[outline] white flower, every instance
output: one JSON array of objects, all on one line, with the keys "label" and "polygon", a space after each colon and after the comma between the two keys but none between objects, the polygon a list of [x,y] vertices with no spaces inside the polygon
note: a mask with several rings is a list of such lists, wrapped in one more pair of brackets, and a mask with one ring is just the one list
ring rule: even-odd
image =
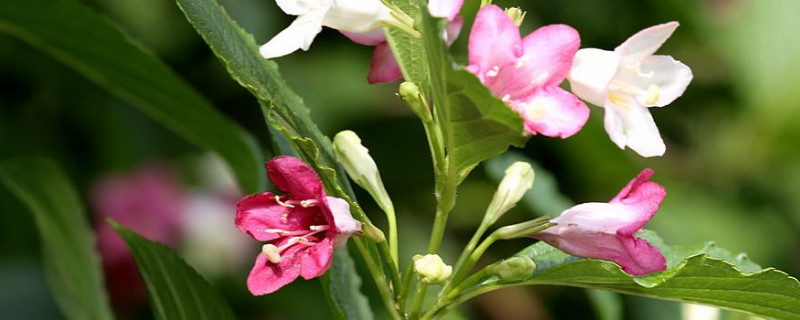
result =
[{"label": "white flower", "polygon": [[403,15],[393,11],[378,0],[277,0],[277,4],[286,14],[298,16],[296,20],[288,27],[282,31],[268,42],[260,47],[260,52],[263,57],[269,59],[286,55],[300,49],[307,50],[315,37],[325,26],[342,31],[357,33],[363,33],[381,27],[392,25],[398,26],[408,24],[408,21],[401,21]]},{"label": "white flower", "polygon": [[628,146],[641,155],[647,157],[663,155],[666,148],[653,119],[647,108],[665,106],[681,96],[693,77],[689,67],[669,56],[653,54],[671,35],[679,25],[676,21],[644,29],[630,37],[613,51],[609,51],[591,48],[578,50],[568,77],[573,92],[582,99],[596,105],[605,107],[605,128],[612,141],[622,148]]}]

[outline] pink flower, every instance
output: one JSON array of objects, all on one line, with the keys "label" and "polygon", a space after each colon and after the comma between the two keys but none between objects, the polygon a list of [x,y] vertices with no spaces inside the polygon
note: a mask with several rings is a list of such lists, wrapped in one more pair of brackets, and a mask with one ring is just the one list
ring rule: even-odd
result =
[{"label": "pink flower", "polygon": [[588,118],[589,108],[572,94],[560,88],[559,84],[565,79],[571,67],[574,56],[580,45],[580,39],[576,30],[566,25],[550,25],[540,28],[522,39],[518,28],[502,9],[494,5],[486,5],[478,13],[469,38],[469,63],[468,70],[476,75],[493,93],[521,115],[525,121],[525,129],[532,134],[538,133],[551,137],[567,138],[580,130]]},{"label": "pink flower", "polygon": [[637,275],[666,270],[666,260],[659,250],[643,239],[634,236],[656,212],[665,196],[665,190],[661,185],[648,181],[654,172],[650,169],[645,169],[634,179],[614,198],[608,203],[584,203],[568,209],[552,221],[558,224],[533,236],[536,238],[545,241],[563,251],[576,256],[614,261],[632,275]]},{"label": "pink flower", "polygon": [[266,163],[266,167],[269,178],[278,189],[289,194],[280,196],[268,192],[250,195],[238,202],[235,222],[237,227],[257,240],[267,242],[258,256],[247,281],[248,287],[253,295],[262,295],[272,293],[300,276],[308,280],[322,275],[331,267],[333,248],[344,244],[350,235],[360,231],[360,222],[352,218],[349,211],[349,205],[345,200],[326,196],[322,183],[316,173],[298,158],[287,156],[279,156]]},{"label": "pink flower", "polygon": [[160,164],[151,164],[131,173],[105,177],[94,185],[90,192],[90,198],[93,209],[98,214],[95,222],[98,250],[101,256],[108,289],[116,308],[124,310],[136,309],[146,302],[146,290],[137,270],[134,260],[124,242],[105,220],[109,217],[141,235],[168,245],[175,245],[180,234],[184,202],[182,189],[174,172],[170,167]]},{"label": "pink flower", "polygon": [[[372,84],[379,83],[392,82],[399,79],[403,76],[400,68],[391,51],[384,34],[381,29],[376,29],[365,33],[355,33],[344,31],[340,32],[354,42],[364,45],[375,47],[371,61],[370,68],[370,72],[368,76],[368,83]],[[444,37],[448,45],[452,44],[457,38],[460,33],[464,21],[463,18],[457,15],[460,9],[463,4],[463,0],[433,0],[429,2],[429,10],[433,16],[441,18],[446,18],[449,22],[446,28]]]}]

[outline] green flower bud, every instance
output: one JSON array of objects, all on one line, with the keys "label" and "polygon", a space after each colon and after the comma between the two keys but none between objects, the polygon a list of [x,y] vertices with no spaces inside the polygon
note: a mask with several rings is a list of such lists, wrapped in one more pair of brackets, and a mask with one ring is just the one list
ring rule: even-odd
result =
[{"label": "green flower bud", "polygon": [[505,281],[522,281],[530,278],[536,269],[536,265],[530,258],[523,256],[518,256],[503,260],[487,267],[487,272],[491,275],[493,275]]},{"label": "green flower bud", "polygon": [[354,182],[369,192],[370,194],[384,211],[390,210],[394,212],[393,204],[384,187],[377,166],[369,154],[368,149],[361,145],[361,139],[352,131],[347,130],[338,133],[334,138],[334,152],[338,162],[342,165],[347,173]]},{"label": "green flower bud", "polygon": [[526,15],[526,12],[524,11],[520,8],[516,7],[512,7],[505,10],[505,12],[518,28],[523,22]]},{"label": "green flower bud", "polygon": [[452,267],[445,264],[439,256],[435,254],[428,254],[423,256],[417,255],[413,257],[414,269],[421,282],[428,284],[440,284],[447,280],[452,274]]},{"label": "green flower bud", "polygon": [[402,82],[399,88],[399,95],[406,103],[414,113],[424,121],[428,122],[432,121],[431,114],[427,104],[415,83],[411,82]]},{"label": "green flower bud", "polygon": [[515,162],[506,169],[504,178],[500,183],[487,210],[484,220],[486,224],[490,225],[497,221],[502,215],[515,206],[532,186],[534,181],[535,175],[531,165],[525,162]]}]

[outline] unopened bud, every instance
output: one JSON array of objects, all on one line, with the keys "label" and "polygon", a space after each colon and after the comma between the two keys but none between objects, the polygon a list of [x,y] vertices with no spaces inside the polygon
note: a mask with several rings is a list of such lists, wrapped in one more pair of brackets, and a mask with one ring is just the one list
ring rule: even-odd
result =
[{"label": "unopened bud", "polygon": [[505,174],[496,191],[490,204],[483,222],[490,225],[499,219],[502,215],[515,206],[532,186],[534,181],[535,175],[533,170],[529,163],[523,162],[515,162],[505,170]]},{"label": "unopened bud", "polygon": [[346,130],[338,133],[334,138],[334,152],[338,162],[343,166],[350,178],[360,186],[369,192],[381,208],[385,211],[389,210],[394,211],[393,204],[386,191],[382,182],[377,166],[369,154],[368,149],[363,146],[359,137],[352,131]]},{"label": "unopened bud", "polygon": [[505,12],[517,27],[521,26],[523,22],[526,15],[526,12],[524,11],[520,8],[516,7],[512,7],[505,10]]},{"label": "unopened bud", "polygon": [[428,254],[423,256],[417,255],[413,257],[414,269],[416,273],[419,277],[421,282],[428,284],[437,284],[442,283],[448,279],[452,274],[452,267],[445,264],[439,256],[435,254]]},{"label": "unopened bud", "polygon": [[522,281],[530,278],[536,269],[536,264],[529,257],[521,256],[518,256],[503,260],[492,265],[486,268],[488,273],[497,277],[504,281]]},{"label": "unopened bud", "polygon": [[533,220],[503,227],[496,230],[493,234],[499,239],[507,240],[525,237],[529,237],[539,232],[556,225],[555,223],[550,222],[548,216],[544,216]]},{"label": "unopened bud", "polygon": [[378,243],[386,241],[385,235],[380,229],[369,223],[363,223],[361,229],[362,235]]},{"label": "unopened bud", "polygon": [[431,115],[428,106],[419,90],[418,86],[414,82],[402,82],[399,88],[399,95],[416,115],[426,122],[432,121]]}]

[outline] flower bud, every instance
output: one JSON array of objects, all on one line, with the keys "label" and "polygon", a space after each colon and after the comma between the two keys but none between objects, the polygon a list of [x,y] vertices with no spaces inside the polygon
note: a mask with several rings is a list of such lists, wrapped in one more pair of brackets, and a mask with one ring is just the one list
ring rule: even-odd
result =
[{"label": "flower bud", "polygon": [[526,15],[526,12],[524,11],[520,8],[516,7],[512,7],[505,10],[505,12],[508,16],[514,23],[518,28],[523,22]]},{"label": "flower bud", "polygon": [[523,162],[515,162],[506,169],[504,178],[500,183],[487,210],[486,215],[484,219],[484,223],[491,225],[499,219],[504,214],[509,210],[514,207],[517,203],[533,185],[535,175],[533,170],[529,163]]},{"label": "flower bud", "polygon": [[493,234],[498,239],[507,240],[525,237],[529,237],[539,232],[554,226],[557,224],[550,222],[548,216],[544,216],[533,220],[503,227],[496,230]]},{"label": "flower bud", "polygon": [[497,276],[499,278],[504,281],[522,281],[531,277],[536,268],[536,264],[529,257],[521,256],[518,256],[503,260],[487,267],[487,272],[491,275]]},{"label": "flower bud", "polygon": [[428,254],[423,256],[417,255],[413,257],[414,269],[419,277],[421,282],[428,284],[437,284],[442,283],[452,275],[452,267],[445,264],[439,256],[435,254]]},{"label": "flower bud", "polygon": [[416,115],[426,122],[432,121],[431,115],[428,106],[415,83],[406,81],[402,83],[399,88],[399,95]]},{"label": "flower bud", "polygon": [[361,141],[357,135],[352,131],[346,130],[338,133],[334,138],[334,152],[338,162],[342,165],[347,173],[353,181],[363,188],[368,191],[378,204],[385,211],[394,211],[393,205],[383,185],[379,172],[375,163],[369,154],[368,149],[361,145]]}]

